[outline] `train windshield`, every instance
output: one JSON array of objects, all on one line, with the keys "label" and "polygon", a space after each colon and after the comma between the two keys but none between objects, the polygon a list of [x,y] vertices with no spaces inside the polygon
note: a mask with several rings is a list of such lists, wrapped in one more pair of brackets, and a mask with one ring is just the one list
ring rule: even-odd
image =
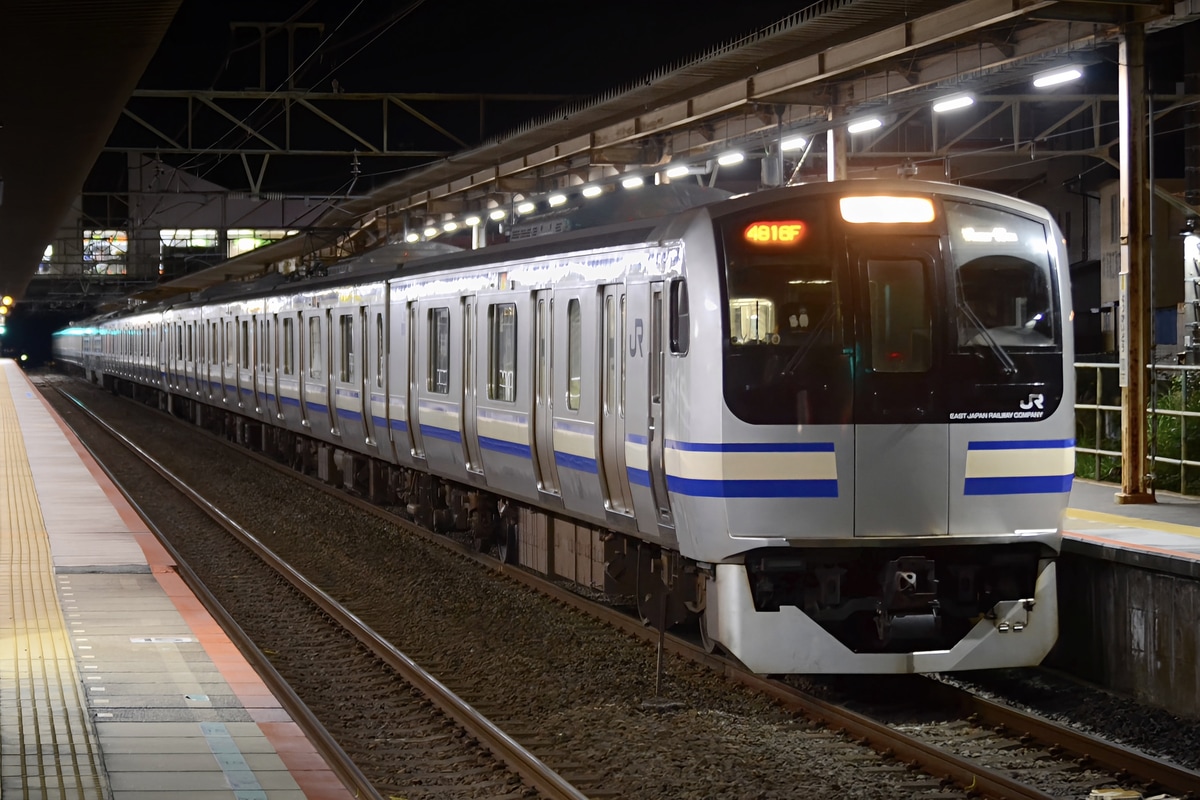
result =
[{"label": "train windshield", "polygon": [[725,349],[724,393],[728,405],[741,419],[758,424],[837,422],[847,414],[851,383],[848,370],[837,368],[842,352],[841,280],[831,255],[827,207],[823,200],[808,200],[770,207],[769,213],[752,212],[730,218],[721,224],[724,243],[726,304],[724,317]]},{"label": "train windshield", "polygon": [[1056,322],[1048,237],[1044,226],[1036,221],[994,208],[949,201],[944,203],[954,283],[958,348],[985,347],[1003,361],[1012,350],[1036,350],[1060,348],[1059,326]]},{"label": "train windshield", "polygon": [[935,204],[922,198],[921,209],[931,209],[928,219],[861,219],[829,198],[811,197],[740,211],[716,220],[724,261],[724,398],[736,417],[753,424],[892,424],[957,420],[980,414],[999,419],[1017,418],[1007,413],[1033,401],[1048,415],[1062,395],[1063,328],[1054,273],[1054,241],[1046,223],[999,207],[946,198]]}]

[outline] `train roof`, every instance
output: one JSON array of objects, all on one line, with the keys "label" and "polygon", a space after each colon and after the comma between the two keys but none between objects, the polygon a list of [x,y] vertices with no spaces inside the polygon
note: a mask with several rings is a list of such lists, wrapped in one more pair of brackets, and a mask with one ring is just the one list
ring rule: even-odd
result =
[{"label": "train roof", "polygon": [[842,181],[817,181],[738,195],[719,190],[658,191],[671,185],[644,187],[643,201],[638,203],[612,201],[592,215],[574,216],[573,229],[551,235],[539,235],[475,250],[465,250],[440,243],[392,243],[347,260],[315,274],[291,276],[273,272],[254,281],[223,284],[195,293],[182,300],[177,298],[92,318],[89,322],[171,309],[197,307],[215,302],[250,299],[273,294],[290,294],[322,288],[389,280],[396,277],[549,256],[568,251],[588,250],[651,243],[663,221],[691,208],[708,207],[714,217],[788,197],[847,192],[922,192],[1002,205],[1037,217],[1046,217],[1047,211],[1036,204],[987,190],[943,182],[903,178],[854,178]]}]

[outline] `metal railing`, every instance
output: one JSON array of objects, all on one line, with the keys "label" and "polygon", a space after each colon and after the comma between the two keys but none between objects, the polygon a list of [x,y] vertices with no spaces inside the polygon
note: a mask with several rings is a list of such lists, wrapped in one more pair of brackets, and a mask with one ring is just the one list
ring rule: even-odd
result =
[{"label": "metal railing", "polygon": [[[1200,496],[1200,445],[1200,365],[1155,364],[1146,366],[1152,381],[1150,406],[1147,410],[1147,433],[1154,488]],[[1118,363],[1079,362],[1075,364],[1077,383],[1076,419],[1076,476],[1117,483],[1121,480],[1121,392]]]}]

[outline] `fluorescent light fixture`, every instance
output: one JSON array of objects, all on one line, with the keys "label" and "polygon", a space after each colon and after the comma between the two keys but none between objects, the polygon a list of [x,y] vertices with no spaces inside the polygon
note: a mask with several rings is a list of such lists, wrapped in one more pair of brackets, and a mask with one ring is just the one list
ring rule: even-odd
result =
[{"label": "fluorescent light fixture", "polygon": [[551,207],[556,207],[564,204],[568,201],[566,195],[559,193],[557,193],[549,196],[548,202]]},{"label": "fluorescent light fixture", "polygon": [[681,164],[672,166],[665,170],[665,176],[669,178],[677,178],[689,174],[690,168],[685,164]]},{"label": "fluorescent light fixture", "polygon": [[443,230],[446,232],[451,232],[455,231],[458,227],[458,223],[452,220],[443,224]]},{"label": "fluorescent light fixture", "polygon": [[504,219],[506,216],[506,211],[499,208],[497,208],[492,210],[489,214],[489,218],[494,221],[498,221]]},{"label": "fluorescent light fixture", "polygon": [[739,151],[729,151],[718,156],[717,161],[718,165],[727,166],[737,164],[742,162],[745,158],[744,154]]},{"label": "fluorescent light fixture", "polygon": [[969,95],[959,95],[948,97],[935,102],[932,108],[933,112],[940,113],[956,110],[971,106],[974,102],[974,98]]},{"label": "fluorescent light fixture", "polygon": [[431,226],[424,228],[424,234],[426,238],[432,238],[438,234],[438,228]]},{"label": "fluorescent light fixture", "polygon": [[1043,88],[1060,84],[1074,80],[1082,77],[1082,73],[1078,68],[1070,67],[1036,76],[1033,82],[1034,87]]},{"label": "fluorescent light fixture", "polygon": [[519,214],[528,214],[534,211],[536,207],[534,203],[526,201],[516,206],[516,212]]},{"label": "fluorescent light fixture", "polygon": [[586,198],[593,198],[602,194],[603,190],[600,186],[594,185],[590,185],[583,188],[582,195]]},{"label": "fluorescent light fixture", "polygon": [[877,118],[869,118],[871,119],[862,120],[852,123],[847,126],[847,133],[854,134],[880,128],[883,122]]},{"label": "fluorescent light fixture", "polygon": [[627,189],[634,189],[643,186],[645,180],[640,176],[631,176],[622,180],[622,186]]},{"label": "fluorescent light fixture", "polygon": [[410,232],[405,236],[405,241],[409,243],[414,243],[420,240],[420,235],[414,232]]},{"label": "fluorescent light fixture", "polygon": [[785,152],[802,149],[807,145],[808,141],[804,136],[797,135],[783,139],[780,144],[781,150]]},{"label": "fluorescent light fixture", "polygon": [[468,226],[473,227],[480,223],[481,219],[478,215],[471,215],[464,219],[464,224]]},{"label": "fluorescent light fixture", "polygon": [[848,223],[929,223],[935,218],[933,203],[928,198],[922,197],[888,196],[845,196],[840,199],[840,209],[842,218]]}]

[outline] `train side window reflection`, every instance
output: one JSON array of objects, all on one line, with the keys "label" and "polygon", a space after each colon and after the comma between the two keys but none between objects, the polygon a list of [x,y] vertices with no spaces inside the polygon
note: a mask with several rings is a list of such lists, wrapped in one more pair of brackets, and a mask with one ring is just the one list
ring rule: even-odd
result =
[{"label": "train side window reflection", "polygon": [[250,350],[251,332],[248,320],[241,320],[239,336],[240,349],[238,365],[242,368],[247,369],[251,368],[253,362],[252,361]]},{"label": "train side window reflection", "polygon": [[309,374],[310,378],[321,378],[323,373],[323,351],[322,338],[319,317],[309,317]]},{"label": "train side window reflection", "polygon": [[225,363],[231,367],[235,362],[236,347],[234,322],[231,320],[225,322]]},{"label": "train side window reflection", "polygon": [[386,349],[387,343],[384,336],[383,314],[376,314],[376,349],[375,382],[376,386],[381,388],[384,384],[383,377],[384,373]]},{"label": "train side window reflection", "polygon": [[295,375],[295,370],[294,356],[295,350],[295,341],[294,320],[290,318],[283,318],[283,345],[282,349],[283,371],[284,375]]},{"label": "train side window reflection", "polygon": [[354,359],[353,348],[353,317],[348,314],[339,316],[340,361],[339,366],[339,381],[348,382],[353,379],[353,363]]},{"label": "train side window reflection", "polygon": [[568,301],[568,375],[567,408],[578,411],[580,407],[582,362],[582,342],[581,338],[582,330],[580,303],[576,298]]},{"label": "train side window reflection", "polygon": [[516,305],[511,303],[490,305],[488,314],[489,342],[488,399],[510,402],[516,402]]},{"label": "train side window reflection", "polygon": [[450,328],[449,309],[445,307],[429,309],[428,314],[429,370],[427,381],[428,390],[434,393],[449,394],[449,386],[450,348],[449,344]]}]

